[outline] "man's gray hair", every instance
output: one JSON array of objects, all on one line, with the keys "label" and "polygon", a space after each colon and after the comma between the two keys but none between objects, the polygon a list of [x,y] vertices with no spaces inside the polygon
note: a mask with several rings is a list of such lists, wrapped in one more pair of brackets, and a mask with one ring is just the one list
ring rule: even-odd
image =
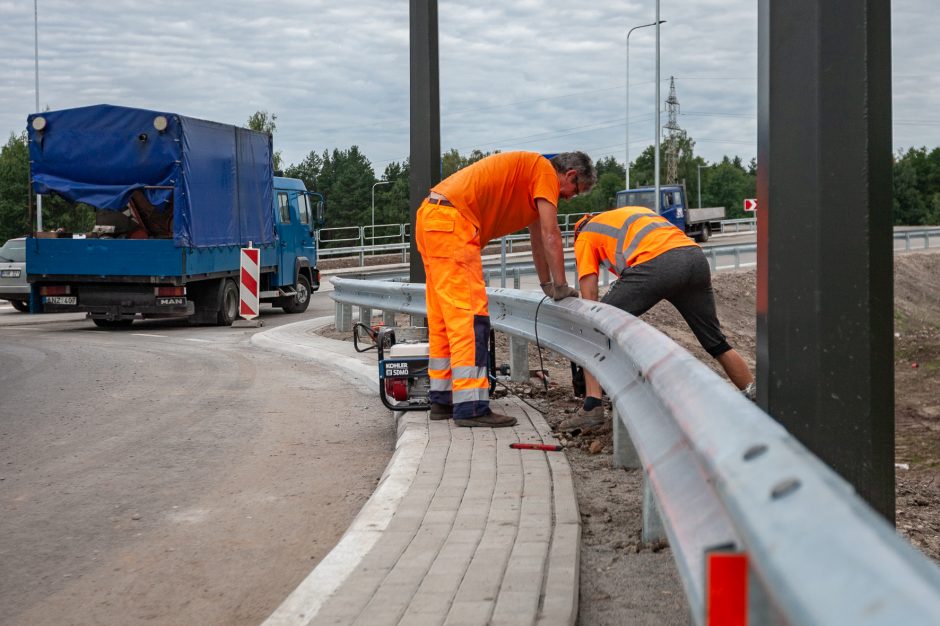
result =
[{"label": "man's gray hair", "polygon": [[555,154],[550,160],[556,171],[562,173],[572,169],[576,171],[578,175],[578,180],[582,191],[587,191],[593,188],[596,183],[596,171],[594,166],[590,157],[584,153],[579,151]]}]

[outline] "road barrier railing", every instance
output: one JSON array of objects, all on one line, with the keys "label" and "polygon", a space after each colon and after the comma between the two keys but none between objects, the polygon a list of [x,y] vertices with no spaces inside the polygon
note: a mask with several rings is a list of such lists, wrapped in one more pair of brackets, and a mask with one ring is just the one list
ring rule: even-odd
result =
[{"label": "road barrier railing", "polygon": [[[895,232],[894,236],[895,244],[895,249],[898,249],[898,245],[900,241],[904,241],[903,250],[909,252],[915,249],[928,249],[936,245],[936,242],[940,242],[940,228],[927,228],[920,230],[912,230]],[[921,240],[924,244],[915,248],[911,243],[916,240]]]},{"label": "road barrier railing", "polygon": [[[317,231],[318,253],[321,258],[357,256],[363,265],[365,256],[375,254],[401,253],[404,262],[410,246],[410,224],[379,224],[373,225],[322,228]],[[569,247],[573,244],[574,224],[587,213],[574,213],[557,215],[564,246]],[[721,232],[744,232],[753,231],[756,227],[756,220],[752,218],[723,220]],[[526,231],[504,237],[507,253],[513,253],[517,244],[529,245],[529,236]]]},{"label": "road barrier railing", "polygon": [[[773,420],[703,364],[655,329],[619,310],[600,303],[569,299],[556,304],[533,292],[489,288],[489,309],[494,329],[534,342],[537,333],[539,344],[583,365],[598,378],[614,405],[615,461],[629,464],[631,456],[644,471],[648,493],[644,535],[649,540],[662,528],[671,546],[694,623],[715,625],[713,608],[735,611],[751,624],[864,624],[868,625],[935,624],[940,613],[940,569],[897,535],[892,527],[855,494],[850,485],[828,468]],[[417,316],[425,315],[424,285],[332,278],[337,311],[357,306],[371,316],[371,310],[398,311]]]}]

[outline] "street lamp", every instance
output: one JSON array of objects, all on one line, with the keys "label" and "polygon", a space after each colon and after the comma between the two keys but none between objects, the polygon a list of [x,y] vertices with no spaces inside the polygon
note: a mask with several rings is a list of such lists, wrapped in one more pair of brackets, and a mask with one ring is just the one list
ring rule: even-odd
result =
[{"label": "street lamp", "polygon": [[660,151],[661,129],[660,108],[661,104],[660,99],[661,78],[660,73],[661,67],[660,30],[660,0],[656,0],[656,11],[655,15],[656,33],[656,65],[655,78],[656,82],[655,91],[656,106],[655,109],[655,131],[654,164],[655,203],[654,208],[656,214],[661,214],[660,169]]},{"label": "street lamp", "polygon": [[[629,93],[630,89],[629,82],[629,39],[632,32],[638,29],[656,25],[657,21],[652,23],[646,24],[634,27],[628,30],[626,37],[626,95],[625,99],[626,113],[625,151],[625,181],[626,189],[630,189],[630,172],[629,149]],[[661,19],[658,23],[663,23],[666,21]]]},{"label": "street lamp", "polygon": [[701,195],[701,169],[710,166],[708,165],[697,165],[698,190],[698,208],[702,208]]},{"label": "street lamp", "polygon": [[[34,0],[34,48],[35,70],[35,112],[40,113],[39,86],[38,42],[38,0]],[[37,193],[37,231],[42,231],[42,195]]]},{"label": "street lamp", "polygon": [[379,181],[372,186],[372,215],[371,234],[372,244],[373,248],[375,244],[375,237],[374,233],[375,223],[375,187],[381,185],[390,184],[395,181]]}]

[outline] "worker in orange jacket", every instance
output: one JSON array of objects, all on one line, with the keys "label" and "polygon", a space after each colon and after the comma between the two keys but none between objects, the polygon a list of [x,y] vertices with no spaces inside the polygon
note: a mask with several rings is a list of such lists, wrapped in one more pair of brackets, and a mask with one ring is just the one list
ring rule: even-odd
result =
[{"label": "worker in orange jacket", "polygon": [[[717,360],[733,383],[751,399],[755,396],[754,380],[748,367],[738,352],[731,348],[721,330],[717,316],[708,262],[699,246],[671,223],[648,208],[632,206],[619,208],[583,218],[576,224],[574,248],[582,299],[598,300],[598,277],[602,267],[619,276],[601,300],[638,317],[664,299],[673,304],[683,317],[704,349]],[[597,426],[604,421],[600,385],[594,377],[585,371],[585,402],[576,415],[560,424],[560,429],[569,431]]]},{"label": "worker in orange jacket", "polygon": [[528,227],[534,264],[545,294],[557,300],[577,295],[577,291],[567,284],[561,235],[557,221],[558,198],[569,199],[592,188],[597,176],[590,158],[581,152],[562,153],[550,157],[528,152],[511,152],[492,155],[465,167],[432,188],[417,212],[415,235],[426,273],[426,293],[429,339],[430,419],[453,418],[458,426],[513,426],[517,421],[512,417],[492,412],[489,406],[488,354],[487,347],[490,326],[480,250],[490,241]]}]

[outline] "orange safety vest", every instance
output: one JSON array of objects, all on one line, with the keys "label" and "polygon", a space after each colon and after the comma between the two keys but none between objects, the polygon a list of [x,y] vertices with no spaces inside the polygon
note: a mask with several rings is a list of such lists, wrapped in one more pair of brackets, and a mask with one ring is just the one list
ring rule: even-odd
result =
[{"label": "orange safety vest", "polygon": [[580,228],[574,246],[579,278],[598,273],[602,265],[618,276],[626,269],[650,260],[671,249],[698,245],[679,229],[667,220],[648,208],[632,206],[614,209],[596,215]]}]

